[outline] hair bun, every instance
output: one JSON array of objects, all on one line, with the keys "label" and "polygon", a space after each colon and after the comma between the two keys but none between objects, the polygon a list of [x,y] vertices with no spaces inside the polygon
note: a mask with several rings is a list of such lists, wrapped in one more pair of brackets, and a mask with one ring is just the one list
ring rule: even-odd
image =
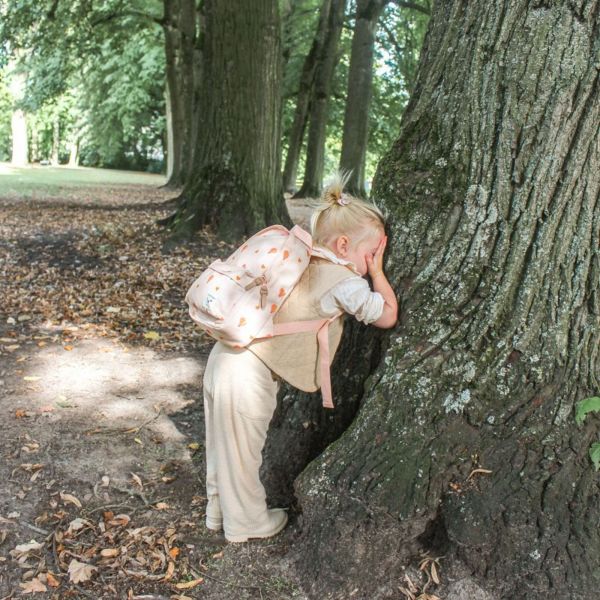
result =
[{"label": "hair bun", "polygon": [[335,205],[340,205],[344,206],[350,203],[350,199],[348,195],[343,193],[344,187],[350,176],[350,172],[343,173],[341,172],[335,172],[332,176],[325,184],[322,194],[322,201],[332,206]]}]

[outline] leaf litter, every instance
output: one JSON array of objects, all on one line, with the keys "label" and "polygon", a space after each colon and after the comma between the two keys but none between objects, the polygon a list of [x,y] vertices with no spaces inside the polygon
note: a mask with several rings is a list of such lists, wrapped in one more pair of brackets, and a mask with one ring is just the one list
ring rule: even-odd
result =
[{"label": "leaf litter", "polygon": [[[114,195],[114,190],[97,188],[86,197],[86,207],[70,201],[16,200],[0,199],[0,271],[3,275],[3,305],[0,323],[0,361],[11,369],[26,395],[45,387],[44,377],[21,369],[36,351],[72,352],[84,339],[106,340],[100,351],[108,353],[138,345],[167,353],[206,352],[212,342],[201,335],[188,316],[182,294],[208,263],[231,252],[232,247],[219,241],[209,231],[201,231],[192,242],[167,254],[160,249],[166,234],[154,221],[171,213],[173,207],[158,203],[173,194],[148,188],[135,190],[146,204],[137,206]],[[132,489],[120,490],[106,474],[94,489],[109,501],[106,490],[130,493],[130,499],[117,510],[95,508],[82,488],[53,478],[53,466],[40,451],[40,444],[24,432],[13,456],[22,456],[15,476],[20,486],[13,499],[21,510],[7,513],[11,518],[0,517],[0,566],[10,565],[21,581],[0,578],[0,592],[4,592],[3,584],[14,584],[9,596],[43,594],[42,587],[55,598],[150,598],[167,597],[184,600],[198,595],[215,598],[238,598],[242,594],[258,594],[265,598],[302,598],[290,583],[272,574],[273,542],[252,551],[235,547],[215,553],[225,543],[201,528],[206,498],[196,497],[190,506],[151,496],[153,482],[145,471],[129,472]],[[53,403],[33,410],[25,403],[11,409],[17,431],[30,431],[39,414],[78,407],[77,398],[58,395]],[[178,468],[167,462],[157,480],[159,485],[178,485]],[[36,487],[50,491],[47,510],[33,504]],[[100,428],[92,433],[122,434],[123,428]],[[20,515],[27,506],[37,511],[37,516]],[[144,500],[144,505],[135,507],[134,495]],[[150,421],[127,431],[140,432]],[[194,441],[189,449],[195,452],[202,446]],[[18,537],[19,530],[28,532],[28,537]],[[156,591],[161,596],[139,595]],[[0,386],[6,372],[0,369]]]}]

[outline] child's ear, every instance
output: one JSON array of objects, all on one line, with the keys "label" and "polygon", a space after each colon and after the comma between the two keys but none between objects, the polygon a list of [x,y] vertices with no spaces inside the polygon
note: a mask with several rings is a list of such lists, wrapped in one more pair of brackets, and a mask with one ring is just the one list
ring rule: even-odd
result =
[{"label": "child's ear", "polygon": [[335,244],[336,249],[336,253],[342,257],[347,256],[349,243],[349,238],[344,235],[337,237]]}]

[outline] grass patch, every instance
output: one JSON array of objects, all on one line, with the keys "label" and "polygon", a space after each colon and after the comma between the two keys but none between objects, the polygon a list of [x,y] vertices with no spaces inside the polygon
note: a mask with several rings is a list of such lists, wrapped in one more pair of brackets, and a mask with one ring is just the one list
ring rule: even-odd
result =
[{"label": "grass patch", "polygon": [[16,167],[7,163],[0,163],[0,197],[14,197],[31,198],[49,195],[56,195],[60,190],[78,187],[111,185],[115,186],[144,185],[156,187],[163,185],[166,181],[165,176],[141,172],[83,167],[72,168],[65,166],[56,167],[33,165],[22,167]]}]

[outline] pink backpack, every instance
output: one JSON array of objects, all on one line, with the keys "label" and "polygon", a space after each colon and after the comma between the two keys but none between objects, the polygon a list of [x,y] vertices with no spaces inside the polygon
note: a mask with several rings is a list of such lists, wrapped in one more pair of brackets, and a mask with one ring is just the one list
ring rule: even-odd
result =
[{"label": "pink backpack", "polygon": [[273,318],[298,282],[306,269],[313,253],[311,235],[296,225],[290,231],[280,225],[274,225],[259,232],[250,238],[224,261],[216,260],[195,280],[185,296],[191,318],[213,338],[231,347],[240,348],[246,347],[255,339],[300,332],[315,331],[319,342],[321,385],[324,406],[333,408],[329,367],[329,345],[328,326],[337,316],[315,320],[289,323],[273,324]]}]

